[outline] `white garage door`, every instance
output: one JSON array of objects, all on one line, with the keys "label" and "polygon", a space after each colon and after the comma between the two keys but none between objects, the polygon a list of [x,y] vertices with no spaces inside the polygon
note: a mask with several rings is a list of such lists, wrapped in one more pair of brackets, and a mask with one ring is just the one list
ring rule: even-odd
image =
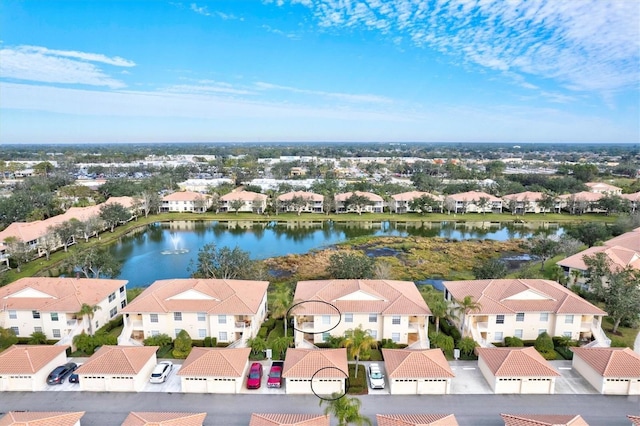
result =
[{"label": "white garage door", "polygon": [[2,375],[1,377],[0,375],[0,391],[4,391],[8,389],[5,389],[6,383],[7,385],[7,380],[3,379]]},{"label": "white garage door", "polygon": [[521,378],[497,378],[495,393],[507,393],[505,394],[514,393],[520,393],[521,382]]},{"label": "white garage door", "polygon": [[526,394],[546,394],[550,393],[551,383],[551,379],[545,378],[526,378],[528,379],[523,379],[522,384],[521,393]]},{"label": "white garage door", "polygon": [[416,379],[393,379],[391,385],[391,394],[416,394],[418,386]]},{"label": "white garage door", "polygon": [[291,394],[312,394],[310,379],[286,379],[286,393]]},{"label": "white garage door", "polygon": [[236,393],[236,379],[220,378],[208,378],[207,383],[208,387],[207,392],[210,393],[222,393],[229,394]]},{"label": "white garage door", "polygon": [[330,396],[334,393],[342,394],[344,391],[342,384],[344,380],[324,379],[313,379],[313,392],[319,395],[324,396]]},{"label": "white garage door", "polygon": [[192,393],[207,393],[207,379],[203,377],[182,377],[183,392]]},{"label": "white garage door", "polygon": [[104,376],[79,376],[79,381],[82,390],[87,391],[106,391],[106,381]]},{"label": "white garage door", "polygon": [[14,391],[29,391],[33,390],[33,380],[31,376],[9,376],[9,384],[8,389]]},{"label": "white garage door", "polygon": [[446,394],[446,387],[447,381],[439,379],[432,379],[426,380],[419,380],[418,383],[417,394]]},{"label": "white garage door", "polygon": [[629,391],[630,379],[606,379],[605,384],[604,390],[604,394],[626,395]]}]

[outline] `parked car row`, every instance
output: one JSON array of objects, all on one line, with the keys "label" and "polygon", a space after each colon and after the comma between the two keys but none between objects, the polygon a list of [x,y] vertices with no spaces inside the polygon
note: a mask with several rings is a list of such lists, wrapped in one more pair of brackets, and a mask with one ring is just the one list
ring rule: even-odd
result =
[{"label": "parked car row", "polygon": [[[79,366],[78,364],[71,362],[57,367],[47,376],[47,384],[51,385],[62,384],[68,378],[68,383],[79,383],[79,376],[75,372]],[[149,379],[150,383],[164,383],[173,369],[173,363],[170,361],[161,361],[155,366]]]}]

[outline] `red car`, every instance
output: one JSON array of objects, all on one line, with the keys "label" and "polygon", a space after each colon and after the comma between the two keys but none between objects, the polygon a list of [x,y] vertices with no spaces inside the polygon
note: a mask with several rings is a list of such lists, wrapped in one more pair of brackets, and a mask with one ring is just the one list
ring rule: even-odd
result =
[{"label": "red car", "polygon": [[267,382],[267,388],[281,388],[283,363],[282,362],[274,361],[270,369]]},{"label": "red car", "polygon": [[249,373],[247,380],[247,389],[256,389],[260,388],[263,373],[263,369],[261,363],[253,363],[250,368]]}]

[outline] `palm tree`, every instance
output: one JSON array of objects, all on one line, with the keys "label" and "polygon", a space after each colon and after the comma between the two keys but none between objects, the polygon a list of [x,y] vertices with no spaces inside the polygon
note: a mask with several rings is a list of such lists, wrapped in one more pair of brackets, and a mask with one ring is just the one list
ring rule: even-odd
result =
[{"label": "palm tree", "polygon": [[439,327],[440,319],[443,319],[447,317],[450,309],[449,302],[443,299],[437,298],[439,299],[433,299],[427,302],[429,308],[435,320],[435,330],[436,336],[439,332]]},{"label": "palm tree", "polygon": [[358,398],[348,396],[337,393],[332,393],[332,399],[320,399],[320,406],[325,405],[324,413],[326,416],[333,414],[338,421],[338,426],[347,426],[351,424],[360,426],[365,425],[373,425],[370,419],[360,414],[361,402]]},{"label": "palm tree", "polygon": [[377,341],[372,337],[368,331],[364,330],[359,326],[355,329],[350,329],[345,332],[344,346],[348,351],[350,356],[354,358],[356,362],[355,377],[357,378],[359,358],[362,352],[365,352],[377,347]]},{"label": "palm tree", "polygon": [[248,339],[246,343],[248,347],[250,347],[253,353],[256,355],[262,352],[267,349],[267,343],[265,339],[259,336],[256,336],[256,337]]},{"label": "palm tree", "polygon": [[284,284],[278,284],[271,296],[271,312],[273,318],[284,318],[284,336],[288,336],[287,332],[288,320],[287,313],[291,306],[292,302],[292,292],[290,288]]},{"label": "palm tree", "polygon": [[461,333],[464,334],[465,325],[467,314],[474,312],[478,312],[482,308],[480,303],[476,302],[472,295],[467,295],[461,300],[455,302],[458,304],[458,309],[462,312]]},{"label": "palm tree", "polygon": [[94,315],[96,311],[101,309],[101,307],[97,305],[90,305],[86,303],[83,303],[80,310],[74,314],[78,317],[88,317],[89,321],[89,335],[93,336],[93,329],[92,322]]},{"label": "palm tree", "polygon": [[293,338],[286,336],[275,337],[271,342],[272,350],[279,358],[277,359],[284,359],[284,355],[287,348],[292,344]]}]

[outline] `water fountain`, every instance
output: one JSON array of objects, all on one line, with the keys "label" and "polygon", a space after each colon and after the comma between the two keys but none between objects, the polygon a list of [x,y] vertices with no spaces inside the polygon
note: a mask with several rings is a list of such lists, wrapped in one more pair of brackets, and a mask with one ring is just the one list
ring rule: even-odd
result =
[{"label": "water fountain", "polygon": [[189,250],[185,248],[179,248],[179,245],[181,240],[180,236],[174,233],[171,233],[170,236],[171,241],[173,246],[173,250],[165,250],[161,251],[161,254],[165,255],[174,254],[184,254],[189,252]]}]

